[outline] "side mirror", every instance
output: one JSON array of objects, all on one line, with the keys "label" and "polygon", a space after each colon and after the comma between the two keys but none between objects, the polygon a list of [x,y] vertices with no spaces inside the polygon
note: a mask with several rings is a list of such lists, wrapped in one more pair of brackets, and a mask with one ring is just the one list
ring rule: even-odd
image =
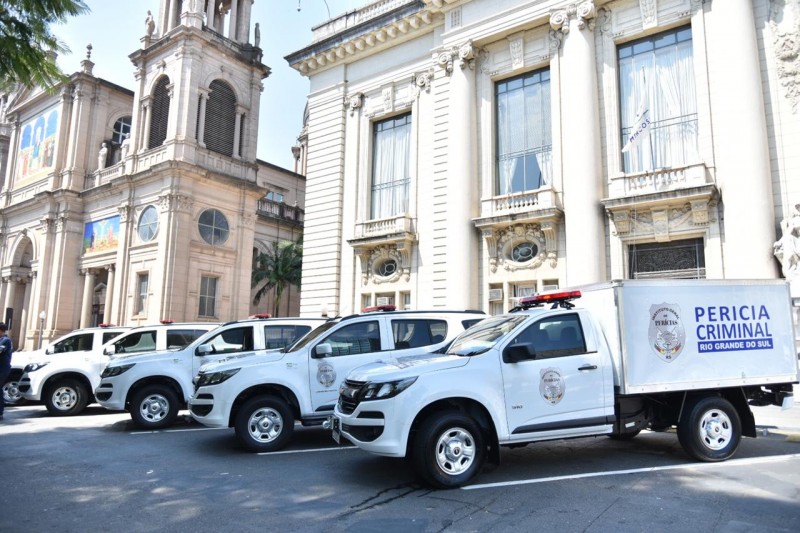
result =
[{"label": "side mirror", "polygon": [[198,345],[196,352],[197,356],[204,356],[210,354],[214,352],[214,348],[211,345],[207,344],[203,344],[199,346]]},{"label": "side mirror", "polygon": [[528,360],[535,359],[535,355],[531,349],[531,345],[526,343],[527,344],[513,344],[506,347],[503,352],[503,361],[506,363],[516,363]]},{"label": "side mirror", "polygon": [[313,354],[313,358],[323,358],[332,355],[332,348],[330,344],[326,343],[321,343],[314,348]]},{"label": "side mirror", "polygon": [[108,345],[110,346],[106,346],[103,350],[104,355],[108,355],[110,356],[115,354],[115,346],[113,345]]},{"label": "side mirror", "polygon": [[54,353],[54,346],[50,345],[45,350],[45,354],[50,355]]}]

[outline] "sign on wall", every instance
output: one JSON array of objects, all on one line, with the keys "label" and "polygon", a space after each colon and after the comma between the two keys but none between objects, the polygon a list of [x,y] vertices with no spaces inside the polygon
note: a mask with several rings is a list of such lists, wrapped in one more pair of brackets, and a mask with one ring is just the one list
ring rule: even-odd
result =
[{"label": "sign on wall", "polygon": [[22,126],[18,155],[17,178],[22,179],[33,178],[46,173],[53,169],[59,118],[58,109],[52,109],[43,113]]},{"label": "sign on wall", "polygon": [[114,216],[112,217],[87,223],[85,225],[83,241],[83,253],[86,254],[100,252],[104,252],[116,250],[119,242],[119,230],[120,216]]}]

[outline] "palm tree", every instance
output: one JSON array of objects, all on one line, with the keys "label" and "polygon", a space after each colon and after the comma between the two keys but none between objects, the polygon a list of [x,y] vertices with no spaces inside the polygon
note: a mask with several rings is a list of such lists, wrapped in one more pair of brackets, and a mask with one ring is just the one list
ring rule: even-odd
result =
[{"label": "palm tree", "polygon": [[7,91],[17,84],[29,87],[37,85],[46,90],[53,90],[56,85],[66,79],[56,64],[54,52],[69,52],[68,48],[51,33],[50,25],[67,21],[67,17],[86,13],[90,10],[83,0],[0,0],[0,89]]},{"label": "palm tree", "polygon": [[290,285],[300,287],[302,262],[302,236],[295,242],[273,242],[271,247],[265,252],[257,254],[254,259],[251,281],[251,288],[257,289],[253,299],[254,305],[258,305],[262,297],[274,288],[274,305],[275,315],[278,316],[283,291]]}]

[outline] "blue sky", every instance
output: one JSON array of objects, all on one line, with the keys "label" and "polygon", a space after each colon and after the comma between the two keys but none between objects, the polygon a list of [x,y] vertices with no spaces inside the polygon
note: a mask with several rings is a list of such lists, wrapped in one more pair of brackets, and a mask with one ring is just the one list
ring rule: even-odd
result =
[{"label": "blue sky", "polygon": [[[369,0],[327,0],[327,8],[325,0],[300,0],[301,11],[298,11],[298,0],[255,0],[251,24],[260,23],[262,48],[264,52],[263,62],[273,71],[265,81],[262,95],[258,147],[258,158],[291,170],[294,166],[291,149],[302,126],[302,115],[309,86],[308,79],[289,67],[283,57],[310,44],[312,39],[311,28],[329,19],[328,8],[332,17],[373,2]],[[127,56],[141,47],[140,38],[144,35],[147,10],[151,10],[157,17],[160,0],[86,0],[92,12],[87,15],[72,18],[65,24],[54,27],[53,32],[72,50],[69,55],[60,55],[58,62],[63,71],[69,74],[80,70],[80,63],[85,57],[87,44],[92,43],[92,60],[95,64],[94,75],[130,89],[134,88],[133,67]]]}]

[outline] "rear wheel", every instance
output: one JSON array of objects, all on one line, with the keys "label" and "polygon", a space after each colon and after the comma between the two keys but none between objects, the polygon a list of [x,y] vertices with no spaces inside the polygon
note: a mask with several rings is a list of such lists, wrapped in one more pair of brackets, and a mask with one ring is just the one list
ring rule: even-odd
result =
[{"label": "rear wheel", "polygon": [[144,387],[134,395],[130,407],[131,418],[138,427],[146,429],[158,429],[171,426],[177,416],[179,408],[177,395],[173,389],[167,385],[156,384]]},{"label": "rear wheel", "polygon": [[25,401],[20,392],[18,387],[19,385],[19,380],[21,376],[16,374],[11,374],[3,385],[2,392],[4,401],[6,406],[22,405]]},{"label": "rear wheel", "polygon": [[432,415],[423,422],[414,440],[411,459],[419,476],[432,485],[438,488],[454,488],[464,485],[480,472],[486,456],[483,432],[476,422],[468,416],[458,412],[440,412]]},{"label": "rear wheel", "polygon": [[44,397],[45,406],[50,414],[57,416],[71,416],[76,415],[83,411],[89,400],[89,394],[86,386],[75,378],[65,378],[57,381],[48,386],[45,392]]},{"label": "rear wheel", "polygon": [[283,399],[273,396],[262,396],[249,399],[238,411],[235,421],[235,433],[238,440],[246,449],[256,452],[275,452],[286,446],[291,438],[294,428],[294,417],[290,408]]},{"label": "rear wheel", "polygon": [[679,442],[689,456],[697,460],[709,462],[723,461],[731,457],[737,449],[741,439],[741,422],[738,413],[731,403],[724,398],[714,397],[704,397],[691,404],[686,414],[678,424],[677,431]]}]

